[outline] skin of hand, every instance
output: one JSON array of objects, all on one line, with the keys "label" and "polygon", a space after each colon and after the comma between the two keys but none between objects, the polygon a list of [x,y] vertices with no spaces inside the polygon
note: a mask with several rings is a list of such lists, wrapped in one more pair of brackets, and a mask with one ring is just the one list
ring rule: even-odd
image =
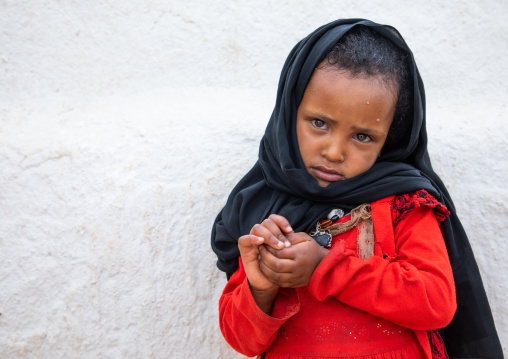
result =
[{"label": "skin of hand", "polygon": [[289,223],[283,216],[272,215],[261,224],[257,224],[252,228],[250,233],[239,238],[238,245],[244,269],[246,273],[253,296],[260,309],[269,314],[274,300],[279,290],[279,286],[266,278],[266,277],[260,269],[260,248],[268,247],[272,248],[285,248],[285,245],[289,245],[286,235],[294,233]]},{"label": "skin of hand", "polygon": [[240,237],[238,242],[242,263],[248,279],[252,295],[259,308],[268,315],[270,314],[273,302],[279,291],[279,286],[268,280],[259,268],[259,259],[260,255],[259,250],[263,243],[264,239],[255,235],[248,234]]},{"label": "skin of hand", "polygon": [[259,266],[263,274],[273,283],[281,287],[294,288],[307,286],[315,269],[326,255],[330,252],[318,244],[314,239],[304,232],[290,234],[287,236],[291,246],[280,249],[276,249],[264,245],[259,247],[260,258],[260,262]]}]

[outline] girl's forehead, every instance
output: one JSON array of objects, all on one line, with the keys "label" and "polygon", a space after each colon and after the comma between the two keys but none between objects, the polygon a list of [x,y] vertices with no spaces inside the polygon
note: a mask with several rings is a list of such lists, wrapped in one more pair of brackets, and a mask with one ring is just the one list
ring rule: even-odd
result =
[{"label": "girl's forehead", "polygon": [[354,80],[377,82],[383,84],[389,91],[393,92],[396,97],[398,90],[398,84],[396,79],[388,75],[379,73],[375,74],[367,72],[367,70],[354,72],[345,68],[341,68],[336,65],[329,64],[325,59],[313,72],[309,80],[309,83],[318,72],[324,76],[333,76],[337,73],[341,74],[344,78],[348,78]]},{"label": "girl's forehead", "polygon": [[306,88],[304,95],[308,95],[326,97],[334,100],[338,102],[355,100],[369,102],[376,99],[387,102],[395,107],[397,95],[393,88],[385,80],[382,76],[355,76],[349,71],[330,68],[317,68],[314,72]]}]

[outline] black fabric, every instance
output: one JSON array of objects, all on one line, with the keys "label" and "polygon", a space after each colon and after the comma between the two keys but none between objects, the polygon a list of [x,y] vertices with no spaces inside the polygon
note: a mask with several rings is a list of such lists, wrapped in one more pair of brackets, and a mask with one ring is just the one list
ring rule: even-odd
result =
[{"label": "black fabric", "polygon": [[[290,53],[284,65],[279,83],[276,104],[260,145],[258,161],[233,190],[225,206],[216,219],[212,230],[211,245],[218,258],[217,267],[229,276],[238,268],[239,251],[236,243],[239,237],[250,232],[253,225],[260,222],[273,212],[287,218],[295,231],[307,231],[332,208],[351,209],[363,203],[375,201],[388,196],[424,189],[440,201],[450,210],[451,214],[441,225],[449,254],[456,284],[458,308],[452,323],[441,332],[450,358],[503,358],[502,351],[478,268],[469,242],[455,211],[453,203],[444,185],[432,168],[427,149],[427,139],[425,119],[425,95],[422,81],[410,50],[396,29],[361,19],[344,19],[324,25],[299,42]],[[414,110],[411,127],[411,133],[400,146],[383,153],[370,170],[354,178],[336,182],[322,188],[306,170],[299,152],[296,134],[296,113],[311,74],[345,32],[357,25],[364,25],[373,29],[407,52],[410,72],[414,83]]]}]

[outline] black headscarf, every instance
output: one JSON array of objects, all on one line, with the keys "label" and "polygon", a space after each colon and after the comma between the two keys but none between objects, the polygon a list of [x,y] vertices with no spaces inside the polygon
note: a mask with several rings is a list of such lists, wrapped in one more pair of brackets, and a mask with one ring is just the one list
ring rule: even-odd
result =
[{"label": "black headscarf", "polygon": [[[276,104],[260,145],[258,161],[232,191],[225,206],[216,219],[212,230],[211,245],[218,258],[217,265],[229,278],[238,267],[239,252],[237,242],[239,237],[250,232],[253,225],[260,222],[273,212],[286,217],[295,231],[307,231],[332,208],[351,209],[361,204],[375,201],[393,195],[425,189],[448,208],[451,214],[441,225],[452,267],[456,287],[458,309],[451,324],[441,332],[450,358],[503,358],[502,351],[478,268],[469,242],[455,211],[453,203],[444,185],[432,168],[427,149],[427,139],[425,117],[425,97],[423,84],[411,51],[397,30],[392,27],[361,19],[346,19],[335,21],[319,28],[298,43],[290,53],[284,65],[279,82]],[[367,26],[391,41],[407,53],[409,69],[414,84],[413,117],[409,136],[397,147],[383,152],[371,169],[353,178],[332,183],[326,187],[320,187],[315,179],[305,169],[298,147],[296,132],[296,113],[307,85],[313,72],[343,35],[355,25]]]}]

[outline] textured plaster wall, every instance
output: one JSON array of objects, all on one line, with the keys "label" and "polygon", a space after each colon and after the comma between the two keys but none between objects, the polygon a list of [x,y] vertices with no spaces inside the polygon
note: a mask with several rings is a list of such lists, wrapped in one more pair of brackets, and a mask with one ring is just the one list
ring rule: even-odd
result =
[{"label": "textured plaster wall", "polygon": [[412,48],[426,85],[431,156],[436,169],[447,184],[472,242],[505,350],[508,344],[507,285],[505,280],[508,224],[507,105],[508,73],[504,70],[508,56],[508,2],[499,0],[402,2],[392,1],[181,1],[0,1],[0,213],[0,358],[240,358],[222,339],[218,326],[217,302],[226,280],[217,269],[209,244],[210,226],[232,187],[256,160],[258,143],[273,106],[279,73],[290,47],[315,28],[338,17],[363,17],[397,26]]}]

